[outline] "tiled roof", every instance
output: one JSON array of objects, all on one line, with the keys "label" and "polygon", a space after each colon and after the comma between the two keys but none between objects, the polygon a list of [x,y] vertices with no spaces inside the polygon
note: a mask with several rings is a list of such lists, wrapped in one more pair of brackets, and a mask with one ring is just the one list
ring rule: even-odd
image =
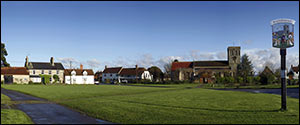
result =
[{"label": "tiled roof", "polygon": [[89,74],[86,75],[94,75],[94,73],[92,69],[65,69],[64,71],[65,75],[70,75],[70,73],[74,70],[76,73],[76,75],[83,75],[84,70],[85,71]]},{"label": "tiled roof", "polygon": [[266,66],[262,73],[263,74],[270,74],[268,73],[274,74],[271,69],[267,66]]},{"label": "tiled roof", "polygon": [[6,75],[29,75],[29,74],[28,70],[24,67],[1,67],[1,74]]},{"label": "tiled roof", "polygon": [[28,70],[29,69],[55,69],[64,70],[64,68],[62,64],[60,63],[54,63],[54,66],[53,66],[48,62],[29,62]]},{"label": "tiled roof", "polygon": [[173,62],[171,68],[172,72],[173,71],[180,68],[192,68],[192,62]]},{"label": "tiled roof", "polygon": [[122,68],[123,67],[114,67],[112,68],[105,68],[103,72],[104,73],[119,73]]},{"label": "tiled roof", "polygon": [[[228,61],[196,61],[192,62],[173,62],[171,68],[172,72],[173,71],[180,68],[193,68],[194,65],[194,67],[207,66],[229,66]],[[208,68],[211,69],[215,69],[213,68]]]},{"label": "tiled roof", "polygon": [[195,61],[194,64],[194,66],[228,66],[228,64],[229,66],[228,61]]},{"label": "tiled roof", "polygon": [[137,71],[136,68],[123,68],[121,72],[120,71],[120,75],[136,75],[137,72],[137,75],[141,75],[145,70],[146,72],[146,69],[141,67],[140,69],[139,67]]}]

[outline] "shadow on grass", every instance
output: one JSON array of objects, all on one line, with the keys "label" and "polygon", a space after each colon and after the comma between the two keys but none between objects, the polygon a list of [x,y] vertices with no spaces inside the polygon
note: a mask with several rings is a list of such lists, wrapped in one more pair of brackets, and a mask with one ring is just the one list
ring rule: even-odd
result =
[{"label": "shadow on grass", "polygon": [[180,108],[185,109],[200,110],[216,111],[223,112],[278,112],[282,111],[280,109],[268,110],[232,110],[218,109],[202,108],[187,107],[181,106],[173,106],[161,104],[143,103],[145,102],[128,101],[116,100],[113,101],[125,102],[129,103],[142,104],[152,106],[158,106],[172,108]]}]

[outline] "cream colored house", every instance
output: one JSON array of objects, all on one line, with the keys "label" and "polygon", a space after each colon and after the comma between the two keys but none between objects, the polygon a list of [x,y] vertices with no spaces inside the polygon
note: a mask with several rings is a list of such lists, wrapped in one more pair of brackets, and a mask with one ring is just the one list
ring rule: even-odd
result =
[{"label": "cream colored house", "polygon": [[42,75],[49,75],[51,76],[50,81],[52,84],[55,81],[53,77],[55,75],[57,75],[59,78],[59,82],[62,83],[63,83],[64,77],[64,68],[62,64],[60,63],[55,63],[53,57],[50,58],[50,62],[30,62],[28,61],[28,57],[26,57],[25,62],[25,66],[29,71],[29,75],[30,81],[35,82],[42,82],[43,79],[39,76]]},{"label": "cream colored house", "polygon": [[18,83],[16,84],[28,84],[29,80],[29,74],[28,70],[24,67],[1,67],[1,83],[3,80],[4,84]]}]

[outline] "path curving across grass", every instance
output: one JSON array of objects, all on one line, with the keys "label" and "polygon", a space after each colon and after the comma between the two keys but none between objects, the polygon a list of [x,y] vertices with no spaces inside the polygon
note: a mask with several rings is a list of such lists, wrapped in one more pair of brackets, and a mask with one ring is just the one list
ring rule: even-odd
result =
[{"label": "path curving across grass", "polygon": [[15,109],[11,109],[11,107],[14,102],[10,100],[10,98],[3,94],[1,94],[1,124],[33,124],[33,123],[29,117],[23,112],[19,110]]},{"label": "path curving across grass", "polygon": [[123,86],[113,85],[47,85],[1,85],[2,88],[18,91],[39,97],[70,107],[93,117],[109,121],[115,123],[122,123],[127,124],[131,123],[152,124],[160,123],[177,124],[185,123],[186,124],[295,124],[299,123],[299,99],[289,98],[287,101],[288,111],[283,112],[279,111],[281,102],[279,95],[263,94],[257,94],[244,92],[226,91],[187,87],[183,86],[166,88],[154,87]]}]

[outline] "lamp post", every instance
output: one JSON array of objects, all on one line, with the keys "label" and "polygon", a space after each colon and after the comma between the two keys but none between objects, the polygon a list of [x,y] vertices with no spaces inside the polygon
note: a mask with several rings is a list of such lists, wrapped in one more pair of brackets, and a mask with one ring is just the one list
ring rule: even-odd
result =
[{"label": "lamp post", "polygon": [[272,31],[272,46],[276,48],[280,48],[281,62],[281,110],[287,110],[286,98],[287,98],[286,79],[286,48],[293,47],[294,45],[294,28],[295,20],[289,19],[277,19],[271,21]]}]

